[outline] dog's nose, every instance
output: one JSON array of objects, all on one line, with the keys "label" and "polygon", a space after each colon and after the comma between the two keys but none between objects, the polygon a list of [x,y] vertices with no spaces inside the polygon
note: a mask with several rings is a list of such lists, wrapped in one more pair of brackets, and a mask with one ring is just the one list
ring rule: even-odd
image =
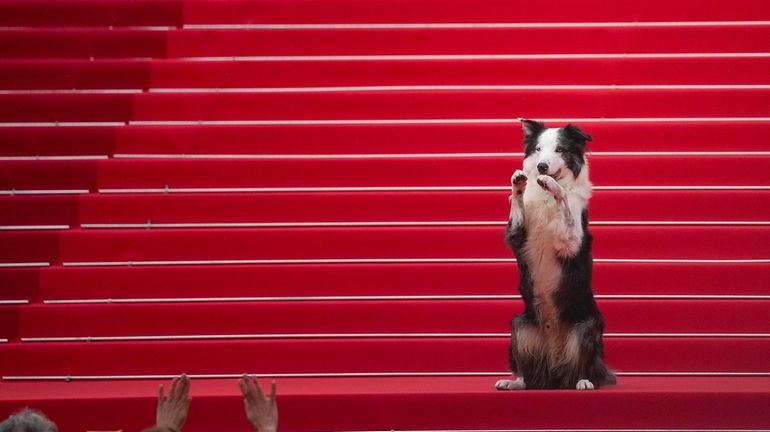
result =
[{"label": "dog's nose", "polygon": [[547,173],[548,169],[548,164],[544,163],[539,163],[537,166],[537,168],[539,172],[541,175],[545,175]]}]

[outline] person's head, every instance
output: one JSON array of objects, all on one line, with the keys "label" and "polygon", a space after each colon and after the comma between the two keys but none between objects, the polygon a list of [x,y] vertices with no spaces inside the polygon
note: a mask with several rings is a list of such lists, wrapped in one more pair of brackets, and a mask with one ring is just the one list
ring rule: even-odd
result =
[{"label": "person's head", "polygon": [[11,416],[0,424],[0,432],[58,432],[56,425],[52,422],[41,412],[26,408]]}]

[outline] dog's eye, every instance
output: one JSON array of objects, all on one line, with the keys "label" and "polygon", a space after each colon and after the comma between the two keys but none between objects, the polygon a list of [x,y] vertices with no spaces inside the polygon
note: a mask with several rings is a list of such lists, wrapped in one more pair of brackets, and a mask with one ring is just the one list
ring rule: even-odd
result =
[{"label": "dog's eye", "polygon": [[559,153],[563,151],[563,149],[561,148],[557,148],[556,147],[555,152]]},{"label": "dog's eye", "polygon": [[537,146],[536,151],[540,152],[538,151],[541,151],[541,149],[542,148],[538,147]]}]

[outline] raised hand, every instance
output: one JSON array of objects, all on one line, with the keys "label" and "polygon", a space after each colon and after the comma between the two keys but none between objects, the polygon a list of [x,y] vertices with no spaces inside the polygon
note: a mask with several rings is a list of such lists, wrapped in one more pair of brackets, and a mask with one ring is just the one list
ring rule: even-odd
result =
[{"label": "raised hand", "polygon": [[239,386],[244,398],[244,405],[247,418],[254,428],[256,432],[273,432],[277,431],[278,421],[278,413],[276,401],[276,382],[272,381],[270,397],[266,397],[256,377],[249,375],[244,375],[239,381]]},{"label": "raised hand", "polygon": [[189,395],[190,379],[184,374],[173,379],[171,385],[168,395],[164,397],[164,389],[162,384],[159,388],[158,401],[156,416],[156,428],[163,429],[169,429],[177,432],[181,432],[187,418],[191,399]]}]

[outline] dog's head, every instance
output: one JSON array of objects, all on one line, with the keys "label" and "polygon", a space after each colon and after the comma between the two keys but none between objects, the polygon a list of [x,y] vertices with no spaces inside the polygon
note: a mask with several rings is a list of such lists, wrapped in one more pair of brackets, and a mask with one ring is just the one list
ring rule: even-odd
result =
[{"label": "dog's head", "polygon": [[563,180],[567,181],[577,179],[584,170],[586,164],[585,155],[587,141],[592,141],[591,137],[576,126],[569,124],[562,128],[548,128],[544,123],[526,119],[519,119],[523,124],[525,157],[523,167],[528,176],[533,177],[540,175],[549,175],[558,181]]}]

